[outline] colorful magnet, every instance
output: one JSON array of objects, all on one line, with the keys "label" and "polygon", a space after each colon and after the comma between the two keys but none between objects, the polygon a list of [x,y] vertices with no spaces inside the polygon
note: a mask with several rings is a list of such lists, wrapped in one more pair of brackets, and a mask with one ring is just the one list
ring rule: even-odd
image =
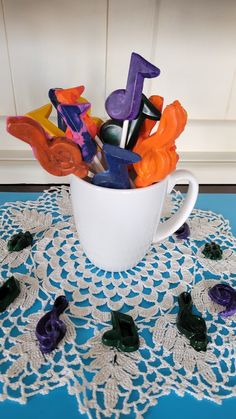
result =
[{"label": "colorful magnet", "polygon": [[66,89],[58,88],[54,88],[50,89],[48,94],[51,101],[53,105],[57,111],[58,123],[58,127],[64,131],[65,133],[67,126],[57,109],[58,105],[63,103],[64,104],[72,104],[76,103],[79,99],[84,90],[84,86],[77,86],[75,87]]},{"label": "colorful magnet", "polygon": [[[67,104],[74,105],[78,103],[89,103],[88,100],[81,96],[84,90],[84,86],[75,87],[66,89],[49,89],[49,95],[50,99],[57,110],[58,104]],[[90,107],[84,115],[83,113],[83,119],[86,125],[88,131],[92,138],[95,138],[101,125],[103,121],[97,117],[91,116],[91,109]],[[67,126],[60,114],[57,111],[58,115],[58,122],[60,119],[60,124],[63,124],[63,131],[66,131],[66,136],[69,138],[73,138],[71,131]]]},{"label": "colorful magnet", "polygon": [[145,125],[144,128],[148,127],[148,132],[146,137],[143,129],[133,150],[141,156],[141,161],[134,165],[134,168],[137,174],[137,178],[135,180],[136,187],[143,187],[148,186],[165,178],[169,174],[175,170],[179,157],[176,151],[175,141],[185,127],[187,120],[187,113],[178,101],[174,101],[172,104],[167,106],[164,110],[158,127],[156,132],[150,136],[150,125]]},{"label": "colorful magnet", "polygon": [[56,349],[59,343],[65,335],[66,331],[66,325],[58,318],[65,310],[68,306],[68,302],[65,296],[60,296],[56,298],[53,307],[53,309],[42,317],[37,324],[36,329],[36,336],[39,342],[40,349],[42,353],[49,353]]},{"label": "colorful magnet", "polygon": [[119,147],[108,144],[103,145],[103,150],[107,165],[108,170],[102,173],[96,174],[92,180],[92,184],[99,186],[116,189],[130,189],[131,187],[130,180],[128,174],[128,165],[136,162],[140,160],[140,156],[128,150],[123,149]]},{"label": "colorful magnet", "polygon": [[51,139],[48,139],[43,129],[39,124],[39,123],[28,117],[25,116],[21,117],[7,117],[7,131],[12,135],[30,145],[36,158],[44,169],[51,174],[57,176],[65,176],[72,173],[82,178],[88,175],[88,166],[82,159],[81,153],[78,146],[72,141],[65,138],[55,137]]},{"label": "colorful magnet", "polygon": [[91,106],[90,103],[82,103],[74,105],[59,105],[58,110],[61,115],[72,133],[73,141],[79,145],[81,149],[81,151],[84,161],[90,163],[93,159],[96,154],[97,149],[96,144],[90,135],[88,131],[85,123],[83,119],[83,116]]},{"label": "colorful magnet", "polygon": [[205,321],[202,317],[194,314],[192,314],[192,301],[191,294],[187,292],[183,292],[183,293],[179,295],[178,299],[179,307],[179,312],[177,318],[177,327],[180,333],[186,336],[189,340],[192,347],[197,351],[206,351],[208,342],[207,335],[207,330]]},{"label": "colorful magnet", "polygon": [[33,238],[32,234],[28,231],[24,232],[26,233],[21,232],[14,234],[8,242],[7,245],[8,250],[11,252],[16,251],[20,251],[29,246],[32,246],[33,242]]},{"label": "colorful magnet", "polygon": [[0,287],[0,312],[4,312],[7,308],[17,297],[20,293],[20,285],[17,279],[12,276]]},{"label": "colorful magnet", "polygon": [[160,70],[152,64],[146,60],[138,54],[133,52],[131,56],[128,77],[127,82],[126,89],[121,89],[114,91],[110,94],[106,100],[105,105],[106,110],[110,118],[117,120],[131,120],[136,119],[138,115],[140,110],[142,95],[143,83],[145,78],[151,78],[156,77],[160,74]]},{"label": "colorful magnet", "polygon": [[226,284],[217,284],[211,288],[208,292],[209,295],[212,300],[216,303],[225,307],[225,310],[221,311],[219,314],[223,317],[228,317],[234,315],[236,312],[236,290],[231,287],[230,285]]},{"label": "colorful magnet", "polygon": [[[97,117],[91,116],[91,103],[90,106],[81,116],[85,124],[88,131],[92,138],[95,138],[103,121],[99,118]],[[76,103],[74,102],[72,103],[69,99],[69,98],[64,97],[64,102],[60,104],[71,104],[71,105],[79,103],[81,104],[84,103],[89,103],[89,101],[83,97],[79,97]],[[68,138],[73,138],[73,134],[68,126],[66,131]],[[57,96],[59,97],[61,97],[62,96]],[[56,94],[57,95],[57,91]]]},{"label": "colorful magnet", "polygon": [[[88,131],[92,138],[95,138],[99,131],[100,126],[102,125],[103,121],[102,119],[94,116],[91,116],[91,108],[88,109],[88,110],[82,117],[84,121]],[[89,103],[87,100],[87,99],[81,97],[79,103]]]},{"label": "colorful magnet", "polygon": [[116,311],[112,311],[112,323],[113,329],[108,331],[103,334],[102,339],[103,344],[107,346],[115,347],[123,352],[132,352],[138,350],[140,344],[136,326],[132,317],[126,314]]},{"label": "colorful magnet", "polygon": [[219,245],[214,242],[209,242],[211,243],[206,243],[202,252],[202,253],[206,258],[217,261],[222,259],[223,252]]},{"label": "colorful magnet", "polygon": [[48,119],[50,115],[52,110],[52,106],[51,104],[47,104],[37,109],[27,113],[26,116],[27,116],[38,122],[43,128],[50,136],[64,137],[65,133],[54,124]]},{"label": "colorful magnet", "polygon": [[134,147],[140,133],[140,129],[145,119],[150,119],[156,121],[160,120],[161,116],[161,113],[159,109],[155,107],[151,101],[143,94],[142,93],[142,98],[140,111],[137,118],[131,121],[129,125],[128,137],[127,139],[126,148],[130,150],[132,150]]},{"label": "colorful magnet", "polygon": [[183,240],[187,239],[190,235],[190,230],[189,226],[186,222],[173,234],[175,234],[177,239],[179,240]]}]

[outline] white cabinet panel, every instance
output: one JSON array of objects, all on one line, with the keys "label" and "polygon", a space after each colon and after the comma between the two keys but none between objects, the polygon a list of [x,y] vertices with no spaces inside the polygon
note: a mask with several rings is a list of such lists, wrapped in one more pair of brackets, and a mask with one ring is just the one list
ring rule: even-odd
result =
[{"label": "white cabinet panel", "polygon": [[70,87],[82,84],[86,87],[84,96],[91,101],[94,114],[103,112],[105,88],[106,26],[106,16],[107,4],[106,0],[42,0],[38,1],[26,0],[3,0],[5,11],[9,47],[15,91],[17,110],[19,115],[48,102],[47,94],[50,87]]},{"label": "white cabinet panel", "polygon": [[215,152],[222,153],[226,152],[236,154],[236,121],[230,121],[222,120],[224,121],[194,120],[189,120],[185,129],[176,142],[177,147],[177,151],[198,152],[208,152],[214,154]]},{"label": "white cabinet panel", "polygon": [[200,0],[196,1],[182,0],[162,0],[160,9],[156,40],[156,46],[154,62],[162,71],[161,76],[152,82],[152,93],[160,92],[169,102],[176,98],[180,100],[188,112],[190,118],[199,119],[221,119],[225,118],[234,70],[236,66],[236,0]]},{"label": "white cabinet panel", "polygon": [[[153,35],[158,17],[159,1],[151,0],[110,0],[108,14],[108,34],[107,57],[106,90],[106,96],[114,90],[121,88],[125,88],[127,79],[130,57],[133,51],[138,53],[148,60],[152,61],[153,43]],[[145,80],[144,91],[148,93],[149,80]]]},{"label": "white cabinet panel", "polygon": [[236,70],[235,70],[232,83],[232,90],[231,90],[229,99],[227,112],[226,117],[227,119],[232,120],[236,120]]},{"label": "white cabinet panel", "polygon": [[1,1],[0,3],[0,115],[5,115],[15,113],[14,99],[13,92],[13,88],[11,80],[11,76],[7,48],[7,42],[5,34],[3,11]]}]

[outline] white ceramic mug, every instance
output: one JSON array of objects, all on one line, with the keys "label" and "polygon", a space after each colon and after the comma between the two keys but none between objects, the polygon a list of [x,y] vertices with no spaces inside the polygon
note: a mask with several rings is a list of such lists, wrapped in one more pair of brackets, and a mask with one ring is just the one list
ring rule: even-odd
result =
[{"label": "white ceramic mug", "polygon": [[[93,185],[73,175],[71,179],[71,194],[74,217],[80,241],[86,255],[97,267],[111,271],[118,271],[130,269],[140,262],[147,252],[152,243],[160,242],[173,233],[185,222],[194,207],[198,193],[198,184],[195,178],[190,172],[183,170],[177,170],[160,182],[144,188],[121,190],[105,188]],[[165,222],[160,223],[160,216],[167,193],[171,192],[175,184],[182,180],[187,180],[189,184],[188,192],[181,208]]]}]

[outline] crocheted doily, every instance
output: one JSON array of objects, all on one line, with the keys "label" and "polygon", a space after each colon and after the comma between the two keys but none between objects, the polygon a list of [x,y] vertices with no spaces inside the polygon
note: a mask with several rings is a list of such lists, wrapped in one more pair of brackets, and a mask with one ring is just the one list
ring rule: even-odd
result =
[{"label": "crocheted doily", "polygon": [[[204,398],[220,403],[222,399],[236,395],[235,349],[236,315],[223,320],[218,314],[223,308],[212,303],[208,296],[208,288],[220,282],[225,282],[236,288],[236,241],[230,231],[229,223],[222,216],[208,211],[194,210],[188,221],[192,233],[189,239],[180,242],[174,236],[157,245],[153,245],[146,257],[133,269],[117,273],[105,272],[97,268],[85,257],[74,225],[68,187],[56,187],[47,191],[35,201],[7,203],[0,208],[0,285],[12,274],[20,281],[21,293],[5,312],[0,314],[0,400],[10,399],[25,403],[30,396],[40,393],[45,394],[56,387],[65,386],[69,394],[76,396],[80,411],[92,418],[110,417],[119,418],[121,410],[124,416],[141,418],[150,406],[156,404],[159,397],[168,394],[173,390],[180,395],[188,393],[200,400]],[[178,309],[177,296],[184,291],[191,291],[194,305],[202,314],[207,324],[209,343],[206,352],[196,352],[185,337],[179,334],[175,324]],[[35,335],[37,321],[52,307],[55,297],[65,293],[69,301],[69,306],[61,317],[67,327],[66,335],[54,352],[42,356]],[[139,351],[131,353],[123,353],[103,345],[101,341],[102,334],[111,327],[111,309],[127,312],[134,318],[137,325],[141,343]],[[33,245],[20,252],[8,253],[7,242],[12,234],[26,229],[35,235]],[[216,241],[223,250],[223,260],[212,261],[203,257],[201,250],[206,241]],[[178,192],[168,197],[163,216],[167,217],[181,205],[182,197]]]}]

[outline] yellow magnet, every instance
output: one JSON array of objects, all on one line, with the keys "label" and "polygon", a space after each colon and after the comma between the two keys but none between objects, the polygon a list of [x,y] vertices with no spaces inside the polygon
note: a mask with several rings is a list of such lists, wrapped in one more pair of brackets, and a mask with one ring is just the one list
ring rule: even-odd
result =
[{"label": "yellow magnet", "polygon": [[52,111],[52,105],[50,104],[46,104],[46,105],[27,113],[26,116],[27,116],[38,122],[47,133],[52,136],[61,137],[65,137],[65,133],[60,129],[52,122],[48,119]]}]

